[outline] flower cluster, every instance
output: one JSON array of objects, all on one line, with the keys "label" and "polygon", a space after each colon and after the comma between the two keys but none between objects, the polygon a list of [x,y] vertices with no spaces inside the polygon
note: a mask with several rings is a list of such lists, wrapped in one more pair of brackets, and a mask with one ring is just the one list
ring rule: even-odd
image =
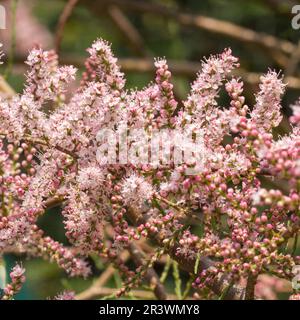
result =
[{"label": "flower cluster", "polygon": [[21,267],[21,266],[17,264],[12,270],[10,274],[11,282],[10,284],[6,285],[3,291],[4,293],[3,297],[2,295],[2,300],[11,300],[15,294],[16,294],[21,290],[22,286],[25,281],[25,277],[24,272],[25,274],[25,269]]},{"label": "flower cluster", "polygon": [[[68,83],[74,79],[76,70],[72,67],[59,67],[55,53],[36,48],[30,53],[26,63],[29,67],[24,91],[13,98],[0,100],[0,134],[2,138],[0,145],[0,254],[15,250],[54,261],[71,276],[88,276],[90,270],[85,260],[93,253],[113,263],[124,277],[124,286],[118,294],[122,294],[139,283],[149,267],[164,253],[179,261],[179,266],[192,274],[194,290],[211,289],[217,296],[222,294],[214,283],[224,276],[232,287],[246,283],[244,290],[247,295],[259,276],[265,274],[289,280],[293,278],[292,268],[300,262],[300,257],[295,252],[300,225],[300,112],[299,101],[293,106],[292,129],[288,135],[276,139],[271,130],[281,122],[281,100],[285,86],[281,76],[271,70],[262,77],[254,106],[245,105],[242,80],[230,75],[240,65],[229,48],[220,54],[204,60],[187,100],[182,103],[176,100],[166,59],[155,60],[156,74],[155,81],[142,90],[125,90],[125,79],[107,42],[100,39],[93,43],[80,86],[68,101],[64,95]],[[148,152],[134,133],[136,129],[144,129],[150,139],[158,129],[188,130],[192,137],[197,136],[199,151],[188,145],[185,149],[201,154],[201,161],[190,161],[177,165],[161,161],[157,164],[121,162],[110,164],[97,158],[98,142],[97,135],[100,130],[109,129],[118,134],[124,126],[130,129],[131,143],[136,143],[139,151]],[[37,220],[50,206],[61,204],[67,239],[71,244],[67,247],[46,236],[37,226]],[[141,238],[150,238],[157,243],[157,250],[150,260],[132,273],[119,258],[120,252]],[[24,280],[22,272],[15,270],[5,296],[10,297]],[[230,101],[227,106],[219,107],[218,99],[222,86]],[[74,299],[74,294],[64,293],[56,299]],[[122,146],[120,141],[116,146],[119,151]]]},{"label": "flower cluster", "polygon": [[54,300],[75,300],[75,293],[71,291],[65,291],[61,293],[54,297]]}]

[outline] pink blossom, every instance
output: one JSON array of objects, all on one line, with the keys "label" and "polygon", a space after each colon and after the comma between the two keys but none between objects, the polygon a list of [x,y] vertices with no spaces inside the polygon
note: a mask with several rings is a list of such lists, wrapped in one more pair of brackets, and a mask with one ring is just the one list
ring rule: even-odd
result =
[{"label": "pink blossom", "polygon": [[267,131],[274,127],[278,126],[282,118],[280,111],[281,107],[281,98],[284,92],[285,86],[282,81],[278,74],[274,71],[269,71],[267,74],[261,77],[260,91],[256,97],[256,103],[251,113],[252,121],[256,123],[259,129],[263,129]]},{"label": "pink blossom", "polygon": [[[254,107],[250,112],[245,100],[242,80],[231,76],[232,71],[240,66],[229,48],[219,55],[212,56],[202,62],[202,67],[183,106],[176,101],[168,65],[165,59],[154,60],[156,72],[154,81],[141,90],[126,91],[124,77],[108,43],[100,39],[92,43],[81,84],[68,100],[64,95],[68,83],[75,78],[75,67],[59,67],[56,53],[36,48],[31,51],[26,63],[29,67],[24,91],[10,99],[0,99],[0,255],[9,252],[21,252],[30,257],[40,257],[57,264],[70,276],[87,276],[92,272],[87,260],[92,254],[114,265],[123,276],[124,286],[116,296],[123,294],[141,282],[146,271],[162,254],[169,253],[172,257],[185,262],[184,268],[197,273],[193,288],[199,290],[210,288],[216,291],[216,282],[224,278],[238,286],[249,278],[258,279],[257,290],[263,297],[275,297],[273,282],[264,282],[257,276],[268,275],[274,280],[274,275],[289,281],[293,278],[293,267],[300,262],[300,257],[292,253],[288,245],[295,240],[300,228],[299,208],[300,156],[299,101],[294,105],[291,122],[294,126],[288,134],[278,138],[271,132],[281,121],[281,100],[285,86],[275,70],[262,76]],[[65,246],[46,235],[37,225],[38,219],[53,205],[60,206],[69,246]],[[143,238],[159,241],[157,249],[148,263],[132,270],[120,257],[122,249],[132,250],[131,244]],[[141,153],[147,160],[150,152],[147,143],[160,130],[164,130],[163,139],[154,139],[154,145],[160,150],[164,145],[169,147],[158,161],[130,161]],[[105,156],[99,158],[99,148],[103,147],[101,139],[117,154],[126,144],[131,152],[120,161],[120,153],[113,163],[105,161]],[[11,299],[24,282],[23,269],[17,266],[11,275],[12,283],[6,288],[5,297]],[[222,86],[229,99],[228,107],[219,105],[218,96]],[[190,155],[178,164],[174,160],[174,150]],[[183,138],[179,147],[175,144],[180,139],[175,132],[185,132],[190,138]],[[49,114],[43,111],[50,100],[55,107]],[[64,293],[58,299],[74,298],[74,294]],[[199,269],[193,270],[199,256]],[[98,132],[110,132],[101,137]],[[271,290],[262,290],[262,285]]]},{"label": "pink blossom", "polygon": [[21,290],[22,286],[26,279],[24,273],[25,273],[25,269],[21,267],[21,266],[17,264],[12,270],[10,274],[11,282],[11,283],[5,286],[4,291],[3,289],[4,294],[1,300],[9,300],[13,299],[13,296],[19,292]]}]

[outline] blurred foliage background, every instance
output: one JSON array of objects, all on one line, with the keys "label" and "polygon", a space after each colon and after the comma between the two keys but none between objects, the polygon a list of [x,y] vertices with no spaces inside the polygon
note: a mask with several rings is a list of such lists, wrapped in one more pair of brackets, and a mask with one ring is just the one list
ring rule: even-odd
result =
[{"label": "blurred foliage background", "polygon": [[[300,94],[300,43],[300,30],[294,30],[291,25],[292,16],[291,9],[299,1],[285,0],[203,0],[199,1],[193,0],[77,0],[64,1],[60,0],[5,0],[0,3],[6,7],[7,15],[7,30],[0,30],[0,41],[4,43],[4,48],[6,52],[7,64],[1,66],[1,73],[5,74],[9,83],[17,91],[22,90],[25,68],[24,61],[29,50],[35,45],[41,45],[47,49],[56,47],[60,54],[61,64],[73,64],[82,69],[87,47],[99,36],[112,43],[112,47],[126,74],[128,88],[142,88],[154,77],[153,58],[164,56],[169,60],[175,84],[176,94],[179,99],[184,99],[199,68],[202,57],[221,52],[224,48],[231,47],[234,54],[240,58],[241,68],[240,76],[245,80],[246,97],[250,106],[253,102],[254,94],[258,87],[259,75],[271,68],[286,74],[287,92],[283,100],[285,119],[278,131],[281,135],[289,129],[286,119],[290,113],[289,106]],[[27,270],[27,281],[18,299],[31,299],[52,297],[59,291],[69,288],[78,292],[88,287],[93,280],[67,279],[64,273],[55,266],[39,259],[29,260],[11,255],[6,257],[7,269],[17,260],[22,260]],[[63,227],[59,210],[52,209],[39,221],[42,228],[55,239],[67,243],[63,233]],[[94,276],[97,277],[105,268],[102,262],[95,258],[92,262],[94,266]],[[120,287],[120,277],[115,273],[106,286],[111,287]],[[221,95],[220,104],[226,106],[227,100]],[[174,286],[171,278],[167,283],[170,287]]]}]

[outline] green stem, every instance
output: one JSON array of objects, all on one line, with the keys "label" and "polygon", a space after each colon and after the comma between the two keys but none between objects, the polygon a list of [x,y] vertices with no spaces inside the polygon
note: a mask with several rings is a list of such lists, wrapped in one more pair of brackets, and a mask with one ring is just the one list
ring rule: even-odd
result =
[{"label": "green stem", "polygon": [[297,249],[298,239],[298,232],[295,236],[294,242],[291,255],[294,256]]}]

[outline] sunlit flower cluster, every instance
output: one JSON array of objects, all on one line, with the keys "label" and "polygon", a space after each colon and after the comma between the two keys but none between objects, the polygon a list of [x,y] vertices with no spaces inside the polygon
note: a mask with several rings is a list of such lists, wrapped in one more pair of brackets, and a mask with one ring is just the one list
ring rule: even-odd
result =
[{"label": "sunlit flower cluster", "polygon": [[[59,67],[56,53],[38,48],[31,51],[26,62],[29,68],[23,92],[10,99],[0,99],[0,213],[0,254],[18,251],[55,262],[71,276],[89,276],[90,270],[86,259],[93,253],[112,262],[123,274],[124,286],[117,295],[122,294],[139,283],[145,273],[144,269],[163,254],[169,254],[182,265],[189,260],[191,274],[195,270],[194,265],[199,263],[192,286],[201,292],[208,288],[217,295],[215,283],[223,274],[232,286],[239,286],[245,282],[256,281],[259,275],[266,274],[291,281],[294,276],[292,270],[300,261],[294,250],[300,226],[300,110],[299,101],[293,106],[292,127],[290,134],[274,139],[273,130],[281,121],[281,100],[285,87],[281,76],[272,70],[262,77],[254,106],[248,106],[245,101],[242,80],[231,75],[232,71],[240,66],[230,49],[204,60],[186,101],[176,101],[167,60],[155,60],[156,73],[155,80],[142,90],[125,90],[125,79],[107,41],[97,40],[88,51],[90,55],[79,87],[68,100],[65,96],[68,85],[75,77],[76,68],[65,66]],[[185,129],[202,138],[200,145],[201,163],[190,161],[178,165],[162,163],[154,166],[149,163],[125,163],[108,164],[97,160],[97,133],[107,128],[117,133],[124,124],[131,130],[144,129],[150,138],[156,129]],[[121,251],[140,238],[150,238],[158,244],[153,260],[136,270],[129,270],[118,258]],[[52,205],[60,205],[69,246],[64,246],[48,236],[37,226],[38,219]],[[11,299],[25,280],[22,267],[15,267],[11,273],[12,282],[6,290],[2,299]],[[218,99],[222,89],[228,95],[230,103],[219,107]],[[56,299],[74,299],[73,294],[63,293]],[[111,227],[108,241],[105,229]],[[190,168],[194,174],[188,174]]]}]

